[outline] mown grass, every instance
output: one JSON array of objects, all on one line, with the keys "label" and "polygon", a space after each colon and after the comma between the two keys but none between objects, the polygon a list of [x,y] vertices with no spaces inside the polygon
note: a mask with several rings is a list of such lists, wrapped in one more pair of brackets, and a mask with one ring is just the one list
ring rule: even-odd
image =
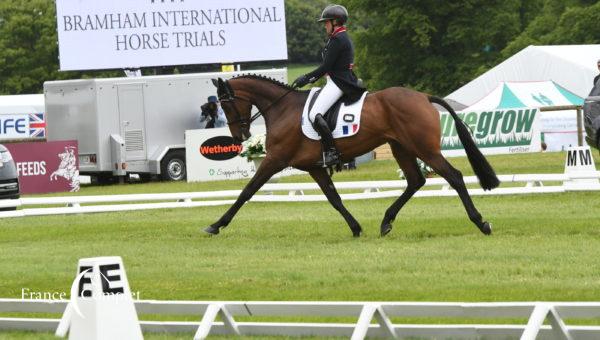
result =
[{"label": "mown grass", "polygon": [[[559,194],[473,197],[474,202],[485,218],[494,224],[494,234],[486,238],[470,223],[458,198],[416,198],[410,201],[397,218],[394,231],[386,238],[378,238],[380,218],[393,199],[345,202],[348,208],[361,223],[365,231],[364,238],[353,239],[342,217],[327,203],[248,203],[229,226],[217,237],[207,237],[200,230],[220,217],[227,207],[176,209],[70,216],[50,216],[2,220],[0,226],[0,297],[21,298],[21,288],[44,292],[68,292],[78,258],[111,255],[123,256],[132,291],[139,291],[141,299],[182,300],[454,301],[598,301],[600,297],[600,273],[597,269],[600,252],[600,194],[596,192],[572,192]],[[496,156],[488,157],[499,173],[555,173],[564,171],[564,153],[541,154]],[[244,181],[205,183],[157,183],[83,188],[80,194],[195,191],[240,188]],[[334,180],[396,179],[396,167],[392,161],[375,161],[359,166],[358,171],[336,173]],[[466,175],[472,174],[465,158],[455,158],[450,161]],[[282,179],[287,182],[310,181],[308,175]],[[38,334],[10,333],[19,339],[38,338]],[[163,335],[149,335],[150,339],[162,339]]]},{"label": "mown grass", "polygon": [[288,82],[291,84],[295,79],[301,75],[305,74],[315,69],[318,65],[314,64],[290,64],[292,65],[288,65]]}]

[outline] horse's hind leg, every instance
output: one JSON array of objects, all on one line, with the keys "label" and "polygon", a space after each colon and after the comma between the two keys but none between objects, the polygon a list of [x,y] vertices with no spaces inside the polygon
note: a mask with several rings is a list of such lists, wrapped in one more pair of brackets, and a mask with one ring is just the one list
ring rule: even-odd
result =
[{"label": "horse's hind leg", "polygon": [[465,185],[461,172],[453,167],[440,153],[429,156],[422,160],[432,167],[434,171],[445,179],[457,192],[464,206],[471,221],[479,228],[481,232],[487,235],[490,235],[492,231],[490,223],[482,220],[482,216],[477,210],[474,205]]},{"label": "horse's hind leg", "polygon": [[410,154],[403,150],[398,142],[389,142],[392,152],[397,162],[402,170],[407,181],[407,187],[400,197],[386,210],[380,229],[380,235],[383,236],[387,235],[392,229],[392,224],[400,210],[405,204],[414,194],[420,188],[425,184],[425,179],[418,166],[415,156]]},{"label": "horse's hind leg", "polygon": [[317,183],[327,198],[330,203],[344,218],[348,224],[352,232],[354,237],[359,237],[362,232],[362,228],[356,220],[345,207],[330,177],[324,168],[317,168],[310,171],[309,172],[312,177]]}]

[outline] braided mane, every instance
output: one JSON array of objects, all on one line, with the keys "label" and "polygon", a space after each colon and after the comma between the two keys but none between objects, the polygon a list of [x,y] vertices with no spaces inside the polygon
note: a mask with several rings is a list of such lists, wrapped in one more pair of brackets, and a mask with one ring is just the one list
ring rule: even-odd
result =
[{"label": "braided mane", "polygon": [[260,75],[254,74],[245,74],[243,75],[237,76],[231,79],[250,79],[263,80],[284,88],[288,90],[295,90],[291,86],[275,79]]}]

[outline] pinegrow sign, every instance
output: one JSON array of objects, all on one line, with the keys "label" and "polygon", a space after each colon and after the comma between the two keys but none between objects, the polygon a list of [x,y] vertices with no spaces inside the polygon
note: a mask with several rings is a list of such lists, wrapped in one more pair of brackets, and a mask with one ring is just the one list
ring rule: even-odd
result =
[{"label": "pinegrow sign", "polygon": [[[519,108],[517,109],[499,109],[491,111],[467,112],[459,112],[458,114],[469,127],[478,146],[484,154],[498,154],[532,152],[541,151],[539,112],[538,108]],[[442,152],[447,155],[456,155],[465,154],[457,133],[453,118],[444,112],[440,117],[442,137]]]},{"label": "pinegrow sign", "polygon": [[60,70],[73,70],[129,68],[148,66],[276,60],[287,59],[284,0],[126,0],[79,1],[71,0],[56,0],[60,59]]}]

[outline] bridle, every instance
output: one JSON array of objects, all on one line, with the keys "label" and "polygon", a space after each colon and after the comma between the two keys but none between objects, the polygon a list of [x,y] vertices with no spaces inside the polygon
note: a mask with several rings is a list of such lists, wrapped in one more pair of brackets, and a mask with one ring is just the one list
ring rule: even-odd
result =
[{"label": "bridle", "polygon": [[234,91],[228,81],[224,81],[225,89],[225,93],[219,97],[219,101],[225,103],[231,103],[235,114],[236,115],[234,120],[228,122],[228,125],[239,123],[242,128],[249,131],[250,124],[270,109],[290,93],[296,89],[291,88],[285,93],[277,99],[270,104],[265,110],[260,110],[253,115],[248,119],[242,117],[235,103],[235,99],[245,101],[252,105],[255,105],[251,100],[240,96],[235,95]]}]

